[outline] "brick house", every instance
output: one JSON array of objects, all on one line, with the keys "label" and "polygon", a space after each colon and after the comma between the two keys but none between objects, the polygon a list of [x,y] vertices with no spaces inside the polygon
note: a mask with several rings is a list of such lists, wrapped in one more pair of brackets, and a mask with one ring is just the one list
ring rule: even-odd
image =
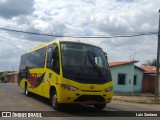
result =
[{"label": "brick house", "polygon": [[155,86],[156,72],[156,67],[154,66],[142,66],[144,67],[140,67],[144,70],[143,76],[142,87],[142,92],[145,93],[155,93]]},{"label": "brick house", "polygon": [[16,70],[15,72],[11,72],[5,73],[6,81],[9,83],[17,83],[18,72]]}]

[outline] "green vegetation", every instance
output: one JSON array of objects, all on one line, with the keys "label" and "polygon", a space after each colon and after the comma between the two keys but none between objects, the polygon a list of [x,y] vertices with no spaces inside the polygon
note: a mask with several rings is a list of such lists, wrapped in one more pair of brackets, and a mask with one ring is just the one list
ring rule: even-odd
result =
[{"label": "green vegetation", "polygon": [[157,60],[155,59],[151,60],[153,61],[148,60],[143,64],[141,65],[144,66],[156,66],[157,62]]},{"label": "green vegetation", "polygon": [[0,72],[0,80],[3,76],[3,72]]},{"label": "green vegetation", "polygon": [[3,82],[4,78],[4,73],[2,72],[0,72],[0,82]]}]

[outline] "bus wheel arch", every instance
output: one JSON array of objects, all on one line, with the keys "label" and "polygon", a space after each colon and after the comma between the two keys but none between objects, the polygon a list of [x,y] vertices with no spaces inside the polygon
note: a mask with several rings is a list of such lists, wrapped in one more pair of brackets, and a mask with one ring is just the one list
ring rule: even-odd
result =
[{"label": "bus wheel arch", "polygon": [[60,105],[57,100],[57,92],[55,86],[51,86],[50,89],[50,99],[51,107],[55,110],[59,110],[60,109]]}]

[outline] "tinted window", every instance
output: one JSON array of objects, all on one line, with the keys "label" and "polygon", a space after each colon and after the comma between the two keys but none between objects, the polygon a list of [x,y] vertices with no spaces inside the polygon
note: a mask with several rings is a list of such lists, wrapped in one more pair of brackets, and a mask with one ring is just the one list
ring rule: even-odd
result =
[{"label": "tinted window", "polygon": [[29,64],[27,66],[30,68],[43,68],[44,67],[45,59],[46,48],[41,48],[43,49],[40,49],[30,53],[28,57],[29,59]]},{"label": "tinted window", "polygon": [[20,64],[19,69],[20,70],[24,70],[25,69],[27,65],[26,66],[27,62],[28,57],[27,59],[28,54],[25,54],[21,56]]},{"label": "tinted window", "polygon": [[43,68],[44,67],[45,59],[46,48],[42,48],[42,49],[37,50],[30,53],[29,53],[22,55],[20,64],[20,68],[18,69],[23,70],[27,67],[30,68]]},{"label": "tinted window", "polygon": [[76,43],[62,42],[61,45],[62,64],[63,77],[80,83],[97,84],[103,84],[107,82],[111,81],[111,77],[110,70],[108,64],[108,62],[104,55],[104,53],[102,49],[98,47],[86,44]]},{"label": "tinted window", "polygon": [[53,69],[52,68],[52,55],[53,45],[49,45],[47,49],[47,68]]},{"label": "tinted window", "polygon": [[60,74],[60,70],[59,57],[58,47],[57,44],[51,44],[53,45],[49,45],[47,51],[47,68],[51,69],[57,73],[58,74]]}]

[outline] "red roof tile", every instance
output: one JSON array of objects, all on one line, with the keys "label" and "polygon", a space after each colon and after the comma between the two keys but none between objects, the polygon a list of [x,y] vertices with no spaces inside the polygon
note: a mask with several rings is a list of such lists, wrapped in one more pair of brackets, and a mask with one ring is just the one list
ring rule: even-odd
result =
[{"label": "red roof tile", "polygon": [[109,62],[109,66],[112,67],[116,66],[129,64],[134,63],[140,62],[136,60],[132,60],[134,61],[127,61],[115,62]]},{"label": "red roof tile", "polygon": [[141,67],[134,65],[134,67],[144,72],[144,68],[143,70]]},{"label": "red roof tile", "polygon": [[144,70],[144,73],[156,73],[156,67],[154,66],[144,66],[140,67]]}]

